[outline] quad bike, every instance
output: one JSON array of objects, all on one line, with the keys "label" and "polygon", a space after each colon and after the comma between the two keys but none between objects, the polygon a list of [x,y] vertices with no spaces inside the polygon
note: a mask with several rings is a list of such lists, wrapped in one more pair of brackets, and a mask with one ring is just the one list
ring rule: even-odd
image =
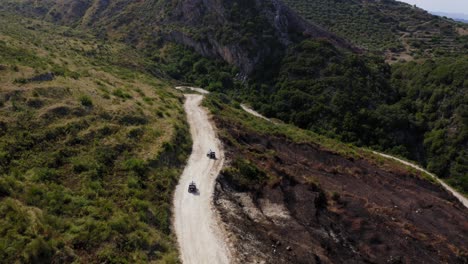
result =
[{"label": "quad bike", "polygon": [[207,158],[208,157],[211,159],[216,159],[216,156],[215,152],[210,150],[207,154]]},{"label": "quad bike", "polygon": [[193,181],[189,184],[188,191],[190,193],[195,193],[197,192],[197,188],[194,182]]}]

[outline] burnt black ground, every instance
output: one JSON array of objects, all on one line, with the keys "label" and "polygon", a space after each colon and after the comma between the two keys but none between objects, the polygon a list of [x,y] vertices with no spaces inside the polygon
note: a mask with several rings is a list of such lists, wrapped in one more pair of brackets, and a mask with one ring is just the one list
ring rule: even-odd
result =
[{"label": "burnt black ground", "polygon": [[[467,263],[468,241],[468,210],[441,187],[399,168],[382,168],[366,160],[347,159],[312,144],[297,144],[280,137],[263,136],[217,119],[218,127],[223,127],[240,145],[231,144],[225,139],[227,159],[233,160],[238,157],[247,158],[273,178],[266,184],[242,191],[221,175],[216,188],[216,203],[226,225],[234,235],[239,261],[243,262],[290,263]],[[284,209],[285,218],[271,216],[272,204]],[[257,217],[252,217],[252,211],[261,212]],[[269,157],[258,153],[272,153]]]}]

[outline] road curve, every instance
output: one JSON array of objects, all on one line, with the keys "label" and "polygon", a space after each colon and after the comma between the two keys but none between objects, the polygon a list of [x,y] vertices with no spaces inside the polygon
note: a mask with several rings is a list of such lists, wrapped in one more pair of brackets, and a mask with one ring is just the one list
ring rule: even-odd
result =
[{"label": "road curve", "polygon": [[[438,182],[450,193],[454,196],[467,208],[468,208],[468,199],[464,195],[460,193],[456,190],[448,185],[443,181],[435,175],[420,167],[410,162],[397,158],[393,156],[381,153],[376,151],[372,151],[373,153],[389,159],[392,159],[418,170],[426,173],[432,177]],[[245,105],[242,104],[241,107],[247,112],[253,115],[269,121],[271,122],[271,120],[265,117],[259,113]]]},{"label": "road curve", "polygon": [[[186,100],[184,105],[193,141],[193,147],[191,155],[176,188],[174,198],[174,226],[179,246],[182,261],[184,264],[193,263],[201,264],[210,263],[215,263],[219,264],[230,263],[231,259],[224,234],[218,222],[218,218],[213,206],[213,195],[216,178],[223,166],[224,156],[220,142],[217,138],[213,125],[210,123],[207,112],[200,105],[204,95],[197,94],[185,94]],[[198,190],[197,194],[188,193],[188,185],[192,180],[196,183]],[[217,160],[209,159],[205,154],[211,149],[216,152]]]},{"label": "road curve", "polygon": [[240,105],[243,110],[249,113],[250,113],[250,114],[263,119],[273,123],[272,120],[269,119],[257,112],[251,108],[244,104],[242,104]]},{"label": "road curve", "polygon": [[174,88],[181,91],[186,91],[188,90],[200,93],[201,94],[209,94],[209,92],[208,91],[201,88],[186,86],[178,86]]}]

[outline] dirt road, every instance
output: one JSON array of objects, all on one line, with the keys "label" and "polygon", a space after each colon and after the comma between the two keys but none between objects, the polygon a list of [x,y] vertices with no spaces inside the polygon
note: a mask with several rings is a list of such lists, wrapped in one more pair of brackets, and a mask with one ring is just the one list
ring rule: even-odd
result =
[{"label": "dirt road", "polygon": [[[212,203],[214,187],[216,178],[223,166],[224,158],[220,142],[217,138],[213,127],[209,120],[207,113],[200,105],[204,95],[194,94],[186,94],[186,101],[184,106],[187,116],[193,141],[193,149],[187,165],[176,188],[174,199],[174,225],[177,238],[180,249],[181,257],[183,263],[215,263],[220,264],[225,263],[229,263],[231,259],[224,234],[216,219],[218,219]],[[195,194],[188,193],[188,186],[191,181],[195,182],[199,192]],[[209,159],[205,154],[211,149],[216,152],[217,160]]]},{"label": "dirt road", "polygon": [[203,89],[195,87],[185,86],[178,86],[174,88],[181,91],[186,91],[188,90],[197,92],[201,94],[208,94],[209,92]]},{"label": "dirt road", "polygon": [[247,112],[257,117],[261,118],[270,122],[272,122],[271,120],[260,114],[251,108],[243,104],[241,104],[242,109]]},{"label": "dirt road", "polygon": [[[444,182],[435,175],[414,164],[400,159],[393,156],[374,151],[372,151],[373,153],[381,156],[387,158],[395,160],[400,162],[406,165],[428,174],[439,182],[443,187],[460,201],[464,206],[468,208],[468,198],[463,195],[456,190],[451,187]],[[261,118],[267,120],[272,121],[270,120],[254,110],[242,104],[241,107],[247,112],[253,115]]]}]

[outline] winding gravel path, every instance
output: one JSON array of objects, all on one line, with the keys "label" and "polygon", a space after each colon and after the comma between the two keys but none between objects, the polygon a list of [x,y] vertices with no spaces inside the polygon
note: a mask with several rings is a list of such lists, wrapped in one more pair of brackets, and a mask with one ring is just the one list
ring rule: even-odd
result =
[{"label": "winding gravel path", "polygon": [[[213,126],[210,122],[206,111],[200,105],[203,99],[203,95],[197,94],[185,94],[186,101],[184,106],[187,116],[193,141],[193,149],[175,192],[174,201],[174,227],[180,249],[181,257],[183,263],[217,264],[230,263],[231,257],[224,233],[219,223],[218,216],[213,207],[213,195],[216,178],[223,166],[224,156],[220,142],[217,137]],[[199,192],[195,194],[188,193],[188,186],[191,181],[195,182]],[[211,149],[216,152],[217,160],[209,159],[205,154]]]},{"label": "winding gravel path", "polygon": [[263,119],[273,123],[273,121],[267,118],[254,110],[246,105],[242,104],[241,103],[241,108],[245,111],[255,116]]}]

